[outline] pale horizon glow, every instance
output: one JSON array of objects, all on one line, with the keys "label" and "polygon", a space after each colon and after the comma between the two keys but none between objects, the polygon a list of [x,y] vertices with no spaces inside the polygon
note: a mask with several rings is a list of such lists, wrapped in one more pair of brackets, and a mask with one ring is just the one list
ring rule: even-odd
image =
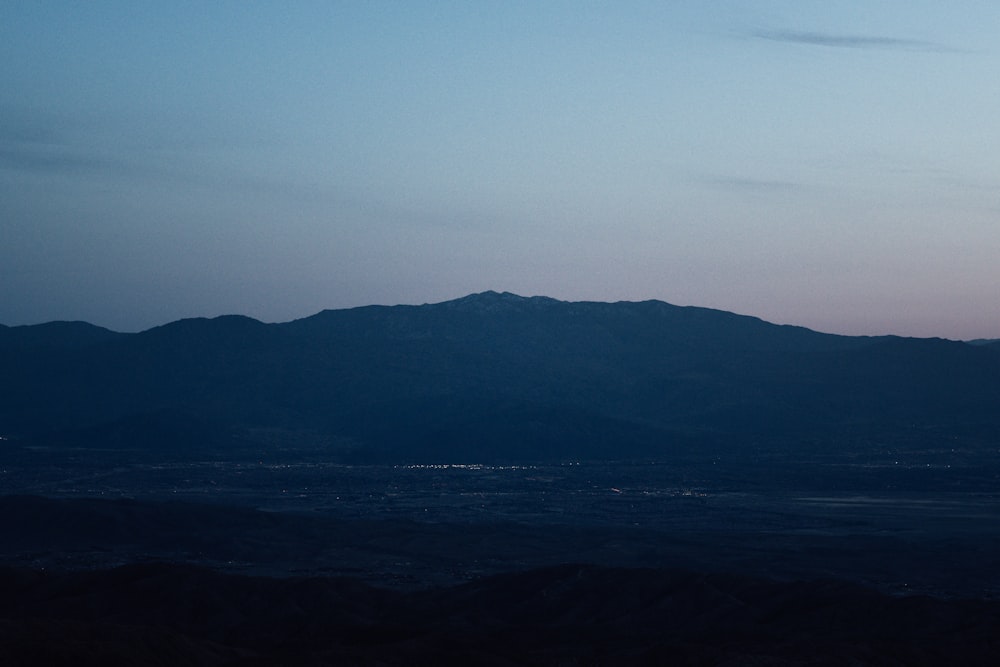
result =
[{"label": "pale horizon glow", "polygon": [[987,3],[765,1],[580,3],[458,2],[139,3],[102,1],[80,4],[40,0],[0,6],[0,266],[0,324],[14,325],[78,319],[120,331],[139,331],[185,317],[243,314],[267,322],[289,321],[329,308],[438,302],[490,289],[576,301],[663,301],[725,310],[831,333],[1000,339],[1000,90],[994,84],[1000,63],[996,42],[1000,5]]}]

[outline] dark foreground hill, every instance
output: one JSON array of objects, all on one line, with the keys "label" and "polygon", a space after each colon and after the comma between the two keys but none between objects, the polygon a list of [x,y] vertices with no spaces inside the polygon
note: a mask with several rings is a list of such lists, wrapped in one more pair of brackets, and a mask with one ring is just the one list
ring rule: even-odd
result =
[{"label": "dark foreground hill", "polygon": [[240,316],[183,320],[137,334],[118,334],[77,322],[0,329],[0,433],[13,444],[147,449],[162,455],[283,448],[311,449],[342,460],[459,460],[667,458],[718,447],[736,451],[835,446],[864,453],[878,447],[982,447],[1000,436],[1000,355],[995,347],[935,339],[834,336],[714,310],[673,306],[662,302],[574,303],[489,292],[439,304],[337,310],[282,324],[266,324]]},{"label": "dark foreground hill", "polygon": [[459,664],[898,665],[994,665],[1000,628],[997,575],[1000,551],[995,519],[984,505],[936,518],[934,504],[922,503],[909,515],[831,508],[805,514],[790,503],[754,503],[752,494],[739,494],[730,506],[695,496],[661,499],[648,509],[665,520],[652,524],[622,489],[623,513],[604,522],[569,517],[513,521],[496,512],[466,522],[420,521],[388,511],[374,517],[348,518],[331,513],[265,511],[237,506],[185,502],[0,496],[0,662],[5,665],[364,665]]},{"label": "dark foreground hill", "polygon": [[143,564],[106,571],[61,573],[0,569],[0,643],[5,665],[407,665],[554,665],[670,664],[675,665],[994,665],[1000,632],[1000,605],[995,602],[947,601],[921,597],[892,598],[849,584],[826,582],[777,583],[746,577],[645,569],[620,569],[567,565],[487,578],[453,587],[404,592],[373,588],[345,578],[274,579],[227,575],[191,566]]}]

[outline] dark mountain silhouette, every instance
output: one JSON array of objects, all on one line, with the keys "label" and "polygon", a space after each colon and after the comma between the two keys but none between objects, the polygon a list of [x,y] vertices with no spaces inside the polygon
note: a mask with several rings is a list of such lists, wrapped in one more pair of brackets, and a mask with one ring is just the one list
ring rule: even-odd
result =
[{"label": "dark mountain silhouette", "polygon": [[52,349],[77,348],[120,338],[126,335],[87,323],[76,321],[56,321],[38,325],[9,327],[0,324],[0,349],[6,351],[19,349],[42,348]]},{"label": "dark mountain silhouette", "polygon": [[970,446],[995,440],[1000,432],[1000,356],[995,345],[975,345],[939,339],[836,336],[720,311],[650,301],[610,303],[575,302],[488,292],[438,304],[335,310],[277,325],[238,316],[183,320],[135,334],[118,334],[78,322],[0,329],[0,434],[34,444],[185,450],[283,445],[310,446],[349,460],[456,460],[668,457],[721,448],[734,452],[791,447],[852,447],[861,452],[875,445],[926,447],[959,438]]},{"label": "dark mountain silhouette", "polygon": [[973,345],[987,345],[1000,346],[1000,339],[974,339],[966,341],[966,342]]}]

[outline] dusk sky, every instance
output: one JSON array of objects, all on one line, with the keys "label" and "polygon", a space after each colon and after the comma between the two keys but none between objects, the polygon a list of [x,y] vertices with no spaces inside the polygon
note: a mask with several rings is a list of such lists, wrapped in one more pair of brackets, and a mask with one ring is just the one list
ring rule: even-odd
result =
[{"label": "dusk sky", "polygon": [[727,310],[833,333],[1000,339],[1000,3],[895,1],[423,2],[62,2],[5,0],[0,11],[0,322],[8,325],[80,319],[121,331],[137,331],[184,317],[241,313],[266,321],[288,321],[327,308],[440,301],[490,289],[571,300],[660,300]]}]

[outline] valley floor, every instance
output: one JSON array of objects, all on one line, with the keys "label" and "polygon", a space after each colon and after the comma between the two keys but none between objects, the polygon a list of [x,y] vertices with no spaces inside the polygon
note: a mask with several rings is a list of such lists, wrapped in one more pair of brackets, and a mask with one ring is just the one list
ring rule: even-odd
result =
[{"label": "valley floor", "polygon": [[986,464],[965,470],[885,461],[831,461],[819,467],[738,462],[519,465],[351,466],[306,459],[149,462],[115,452],[7,451],[0,458],[0,601],[0,641],[11,664],[639,664],[988,664],[1000,646],[1000,511],[995,472]]}]

